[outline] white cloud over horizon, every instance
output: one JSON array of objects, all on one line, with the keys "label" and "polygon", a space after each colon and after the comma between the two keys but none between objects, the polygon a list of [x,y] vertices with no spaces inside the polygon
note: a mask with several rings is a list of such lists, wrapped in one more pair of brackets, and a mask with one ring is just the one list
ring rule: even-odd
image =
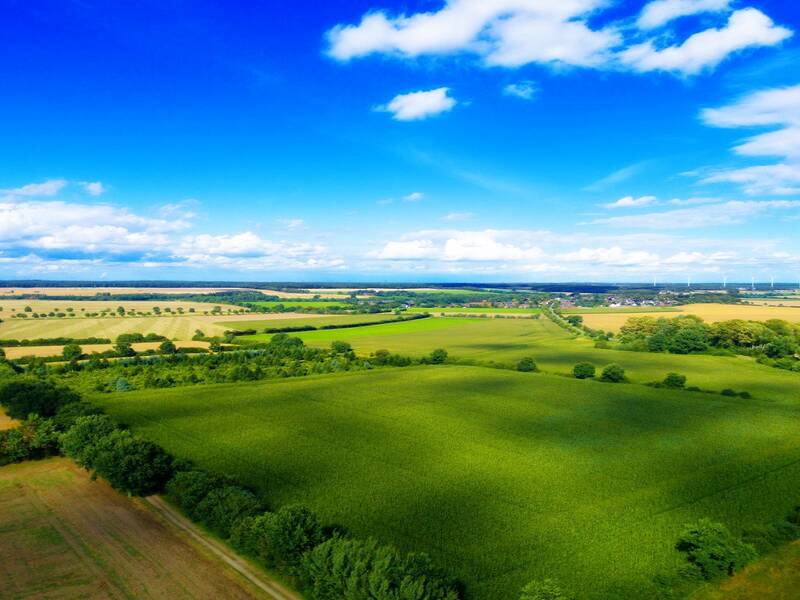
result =
[{"label": "white cloud over horizon", "polygon": [[646,196],[642,196],[637,198],[632,196],[625,196],[613,202],[602,205],[607,209],[628,208],[637,208],[651,205],[657,201],[655,196],[648,195]]},{"label": "white cloud over horizon", "polygon": [[648,3],[642,10],[637,19],[636,24],[640,29],[647,30],[661,27],[679,18],[707,12],[722,12],[728,10],[732,0],[655,0]]}]

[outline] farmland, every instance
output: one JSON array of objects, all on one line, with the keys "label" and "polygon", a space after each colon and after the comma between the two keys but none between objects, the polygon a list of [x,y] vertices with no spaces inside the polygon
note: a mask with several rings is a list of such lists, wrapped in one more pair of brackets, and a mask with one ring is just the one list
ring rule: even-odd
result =
[{"label": "farmland", "polygon": [[3,466],[0,470],[0,547],[4,550],[0,568],[3,597],[19,599],[52,598],[66,599],[103,598],[168,598],[178,600],[200,598],[228,598],[239,600],[262,597],[239,580],[220,563],[196,549],[150,513],[141,502],[135,502],[115,492],[105,482],[92,482],[87,474],[65,458]]},{"label": "farmland", "polygon": [[[735,304],[691,304],[677,307],[672,310],[678,314],[653,315],[651,310],[629,311],[622,312],[616,311],[598,312],[580,311],[585,324],[592,328],[608,331],[617,331],[624,325],[628,318],[639,316],[655,316],[674,317],[680,314],[690,314],[701,317],[705,321],[711,323],[734,319],[761,321],[772,319],[780,319],[796,323],[800,322],[800,307],[790,306]],[[571,310],[564,313],[574,314]]]},{"label": "farmland", "polygon": [[406,312],[415,313],[446,314],[484,314],[501,315],[505,314],[510,315],[526,315],[539,314],[541,311],[537,308],[514,308],[492,307],[444,307],[438,306],[436,307],[415,307],[411,308]]},{"label": "farmland", "polygon": [[[28,346],[10,347],[4,349],[6,356],[9,360],[14,360],[26,357],[48,357],[61,355],[63,350],[62,346],[48,345],[50,346]],[[85,344],[81,346],[82,352],[88,355],[95,352],[99,353],[112,350],[114,346],[113,344]],[[142,352],[150,350],[157,350],[161,342],[141,342],[132,344],[133,349],[138,352]],[[177,348],[208,348],[208,342],[200,341],[179,341],[175,344]]]},{"label": "farmland", "polygon": [[[258,331],[269,328],[287,328],[308,326],[313,327],[336,326],[389,321],[397,317],[391,313],[355,314],[331,315],[323,315],[307,314],[295,315],[288,313],[280,313],[276,315],[268,315],[274,317],[282,316],[284,318],[275,318],[267,320],[259,320],[255,318],[242,321],[235,321],[225,322],[225,327],[234,330],[250,330],[254,329]],[[245,336],[246,341],[265,341],[272,337],[266,333],[253,336]]]},{"label": "farmland", "polygon": [[297,300],[288,299],[281,301],[265,301],[249,302],[248,305],[272,309],[279,307],[295,307],[312,310],[319,309],[347,308],[353,306],[342,302],[318,300],[305,300],[307,299]]},{"label": "farmland", "polygon": [[636,385],[618,385],[475,367],[444,366],[385,370],[253,384],[218,385],[109,395],[96,398],[112,415],[176,454],[196,460],[201,466],[230,474],[258,491],[274,506],[302,500],[331,523],[341,523],[358,536],[374,535],[410,550],[428,550],[437,562],[466,582],[469,598],[511,599],[530,578],[553,576],[567,583],[581,599],[653,597],[652,578],[680,565],[672,544],[684,523],[706,515],[737,529],[769,521],[785,514],[796,502],[800,486],[799,407],[796,394],[784,402],[729,400],[719,396],[664,391]]}]

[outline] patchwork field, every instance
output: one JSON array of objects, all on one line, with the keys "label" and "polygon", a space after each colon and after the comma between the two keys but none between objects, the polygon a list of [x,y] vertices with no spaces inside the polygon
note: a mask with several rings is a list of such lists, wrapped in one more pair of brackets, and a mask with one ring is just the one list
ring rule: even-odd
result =
[{"label": "patchwork field", "polygon": [[542,311],[537,308],[505,308],[483,307],[430,307],[428,308],[418,307],[407,308],[407,312],[412,313],[448,314],[490,314],[495,315],[499,314],[516,315],[527,315],[538,314]]},{"label": "patchwork field", "polygon": [[241,600],[263,597],[243,584],[219,562],[206,556],[158,520],[142,505],[114,491],[102,481],[91,482],[87,473],[66,459],[51,459],[5,466],[0,469],[0,547],[3,551],[0,563],[1,597],[18,600],[51,599],[163,598],[173,600],[207,598],[221,598]]},{"label": "patchwork field", "polygon": [[[61,355],[63,350],[63,346],[31,346],[25,347],[21,346],[19,347],[9,347],[4,349],[7,358],[10,360],[33,356],[38,357],[48,357]],[[104,352],[113,349],[113,344],[85,344],[80,346],[85,354],[91,354],[95,352]],[[174,344],[179,348],[208,348],[209,343],[202,341],[193,341],[179,341]],[[139,352],[150,350],[157,350],[161,342],[143,342],[132,344],[133,349]]]},{"label": "patchwork field", "polygon": [[[267,328],[286,327],[300,327],[304,326],[319,327],[330,325],[342,325],[379,322],[390,320],[397,317],[392,313],[331,315],[305,314],[296,315],[289,313],[280,313],[276,315],[267,315],[273,317],[284,314],[284,318],[270,319],[265,320],[253,319],[225,322],[226,329],[247,330],[253,329],[261,331]],[[268,341],[272,335],[260,334],[241,338],[250,341]]]},{"label": "patchwork field", "polygon": [[325,347],[335,340],[350,342],[357,353],[366,355],[381,348],[412,356],[422,356],[437,348],[445,348],[453,358],[512,365],[522,357],[533,357],[541,369],[551,373],[570,374],[575,363],[588,360],[599,367],[615,362],[623,366],[630,380],[639,383],[661,381],[668,372],[677,372],[688,376],[688,384],[718,391],[727,388],[749,392],[759,398],[775,402],[794,403],[800,395],[800,375],[761,365],[746,356],[726,357],[703,355],[679,355],[632,352],[595,348],[593,342],[585,338],[576,338],[547,319],[489,319],[453,318],[436,318],[392,324],[384,324],[361,328],[303,332],[294,334],[314,346]]},{"label": "patchwork field", "polygon": [[282,301],[261,301],[247,303],[251,305],[267,308],[274,308],[279,306],[294,307],[298,307],[308,309],[320,309],[345,308],[351,305],[340,302],[317,300],[311,300],[301,299],[295,300],[290,299]]},{"label": "patchwork field", "polygon": [[226,331],[233,328],[228,322],[244,323],[255,321],[260,323],[278,321],[295,321],[319,316],[314,314],[294,313],[277,313],[276,314],[214,315],[193,314],[140,317],[75,318],[51,319],[8,319],[0,324],[0,339],[30,339],[60,337],[85,338],[92,337],[102,337],[113,339],[123,333],[155,333],[176,340],[189,341],[198,329],[209,336],[222,335]]},{"label": "patchwork field", "polygon": [[216,304],[212,303],[179,301],[103,300],[12,300],[0,298],[0,318],[10,318],[14,313],[23,313],[26,307],[30,307],[36,313],[64,312],[70,309],[79,317],[86,313],[98,313],[105,310],[115,313],[118,307],[122,306],[126,312],[132,311],[139,312],[152,312],[155,306],[163,312],[172,311],[176,313],[180,310],[187,312],[191,310],[202,315],[213,310],[215,306],[220,306],[224,311],[231,310],[240,311],[242,307],[220,303]]},{"label": "patchwork field", "polygon": [[498,600],[517,597],[520,587],[532,578],[554,577],[566,583],[581,600],[653,598],[652,577],[678,568],[680,560],[672,545],[684,523],[705,516],[727,523],[734,531],[781,517],[800,499],[800,404],[796,393],[791,402],[725,400],[722,396],[672,392],[635,385],[617,385],[552,376],[473,367],[443,366],[394,369],[249,384],[218,385],[124,393],[94,398],[114,416],[178,455],[196,460],[201,466],[229,474],[258,490],[274,507],[291,502],[306,502],[329,523],[341,523],[357,535],[394,542],[407,550],[424,550],[467,584],[468,598]]},{"label": "patchwork field", "polygon": [[254,289],[240,288],[213,288],[191,287],[182,288],[178,287],[168,288],[140,287],[21,287],[14,288],[8,287],[0,287],[0,296],[19,295],[25,294],[49,296],[94,296],[98,294],[108,294],[113,295],[128,294],[205,294],[223,291],[263,291]]},{"label": "patchwork field", "polygon": [[[800,306],[751,305],[747,304],[691,304],[677,307],[675,312],[697,315],[705,321],[710,323],[727,320],[736,319],[759,321],[765,321],[771,319],[780,319],[800,324]],[[599,314],[591,313],[581,313],[585,324],[590,327],[607,331],[618,331],[629,318],[637,316],[660,316],[651,314],[651,311],[634,312],[611,312]],[[666,318],[679,316],[675,314],[665,314]]]}]

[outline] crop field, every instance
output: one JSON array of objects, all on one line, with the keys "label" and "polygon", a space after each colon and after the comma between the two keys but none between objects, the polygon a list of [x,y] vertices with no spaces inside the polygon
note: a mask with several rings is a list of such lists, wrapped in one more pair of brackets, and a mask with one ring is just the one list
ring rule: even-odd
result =
[{"label": "crop field", "polygon": [[423,550],[466,583],[469,599],[503,600],[516,597],[521,586],[532,578],[556,577],[582,600],[653,598],[653,577],[677,569],[681,559],[672,547],[683,524],[705,516],[727,523],[734,531],[781,517],[798,501],[800,492],[800,402],[773,405],[768,401],[727,400],[723,397],[477,367],[441,366],[382,370],[249,384],[233,384],[132,392],[94,397],[111,415],[174,452],[210,469],[229,474],[259,491],[274,507],[293,502],[307,503],[329,523],[341,523],[358,536],[374,536],[408,550]]},{"label": "crop field", "polygon": [[[800,397],[800,378],[798,374],[757,364],[752,358],[739,356],[683,355],[630,352],[608,349],[597,349],[591,340],[574,337],[545,318],[535,319],[436,318],[392,324],[384,324],[361,328],[303,332],[294,334],[312,346],[327,347],[334,340],[348,341],[359,354],[366,355],[380,348],[412,356],[423,356],[438,348],[446,348],[451,358],[512,365],[521,358],[531,356],[543,371],[561,374],[570,374],[574,365],[582,361],[593,362],[598,368],[616,362],[624,367],[630,380],[637,383],[661,381],[667,372],[677,372],[688,376],[688,384],[715,391],[731,388],[776,402],[793,402]],[[243,336],[244,341],[254,336]]]},{"label": "crop field", "polygon": [[21,287],[14,288],[7,287],[0,287],[0,297],[16,295],[67,296],[94,296],[100,294],[118,295],[123,294],[204,294],[225,291],[263,291],[244,288],[213,288],[191,287],[182,288],[178,287],[169,288],[147,287]]},{"label": "crop field", "polygon": [[0,299],[0,318],[6,319],[14,314],[23,312],[27,306],[37,313],[64,312],[70,309],[79,317],[86,313],[98,313],[104,310],[115,312],[120,305],[127,312],[131,311],[144,313],[153,311],[154,307],[158,307],[162,312],[172,311],[177,313],[179,309],[187,312],[191,309],[200,314],[209,313],[216,306],[220,306],[224,311],[231,310],[241,310],[242,307],[221,303],[217,304],[200,302],[174,301],[109,300],[20,300]]},{"label": "crop field", "polygon": [[406,312],[413,313],[423,313],[438,314],[442,313],[449,314],[498,314],[521,315],[539,314],[542,311],[538,308],[506,308],[484,307],[431,307],[427,308],[421,307],[408,308]]},{"label": "crop field", "polygon": [[91,481],[88,474],[66,459],[59,458],[4,466],[0,470],[0,548],[4,549],[0,565],[1,597],[19,600],[50,599],[56,600],[122,598],[166,598],[177,600],[204,598],[226,598],[244,600],[261,597],[243,586],[226,567],[197,550],[151,514],[144,506],[114,491],[103,481]]},{"label": "crop field", "polygon": [[[20,358],[33,356],[38,357],[48,357],[61,355],[63,350],[63,346],[20,346],[18,347],[9,347],[4,349],[6,356],[9,360],[15,360]],[[113,344],[85,344],[80,347],[86,355],[96,352],[104,352],[113,349]],[[193,341],[179,341],[174,344],[179,348],[208,348],[209,343],[202,341]],[[132,344],[133,349],[139,352],[150,350],[157,350],[161,342],[142,342]]]},{"label": "crop field", "polygon": [[669,312],[680,312],[680,307],[676,307],[666,306],[662,307],[656,306],[623,306],[619,307],[603,306],[597,307],[588,307],[566,308],[561,312],[568,315],[575,314],[585,315],[602,314],[658,313]]},{"label": "crop field", "polygon": [[710,584],[693,596],[691,600],[791,600],[797,597],[800,586],[800,542],[796,541],[778,549],[773,553],[748,566],[740,573],[717,584]]},{"label": "crop field", "polygon": [[[270,315],[268,316],[290,315],[286,318],[263,320],[254,319],[225,322],[225,328],[239,330],[249,330],[253,329],[260,331],[269,328],[298,327],[306,326],[319,327],[330,325],[342,325],[362,323],[380,322],[397,318],[393,313],[361,314],[330,315],[304,314],[299,316],[286,313],[278,313],[278,315]],[[259,334],[254,336],[244,336],[240,339],[251,341],[268,341],[272,335],[266,334]]]},{"label": "crop field", "polygon": [[[719,304],[691,304],[676,307],[681,314],[692,314],[700,317],[705,321],[710,323],[727,320],[736,319],[759,321],[765,321],[771,319],[780,319],[800,324],[800,307],[789,306],[782,307],[771,305]],[[636,313],[606,313],[600,314],[582,313],[584,323],[591,328],[617,332],[631,316],[660,316],[650,314],[646,311],[640,311]],[[668,318],[678,316],[674,314],[662,315]]]},{"label": "crop field", "polygon": [[282,301],[266,301],[250,302],[247,304],[267,308],[274,308],[278,306],[295,307],[310,309],[315,309],[346,308],[352,306],[342,302],[318,300],[309,300],[303,299],[293,300],[289,299]]}]

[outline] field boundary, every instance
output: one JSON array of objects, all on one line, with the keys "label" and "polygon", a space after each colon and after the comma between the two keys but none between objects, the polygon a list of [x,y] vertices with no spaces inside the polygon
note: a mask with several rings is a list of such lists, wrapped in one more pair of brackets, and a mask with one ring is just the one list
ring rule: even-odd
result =
[{"label": "field boundary", "polygon": [[301,596],[287,589],[275,581],[268,579],[247,564],[245,560],[239,557],[221,543],[210,538],[197,527],[172,507],[160,496],[155,495],[144,498],[151,508],[173,526],[186,534],[196,542],[200,544],[217,558],[232,568],[249,582],[267,594],[268,597],[274,600],[302,600]]}]

